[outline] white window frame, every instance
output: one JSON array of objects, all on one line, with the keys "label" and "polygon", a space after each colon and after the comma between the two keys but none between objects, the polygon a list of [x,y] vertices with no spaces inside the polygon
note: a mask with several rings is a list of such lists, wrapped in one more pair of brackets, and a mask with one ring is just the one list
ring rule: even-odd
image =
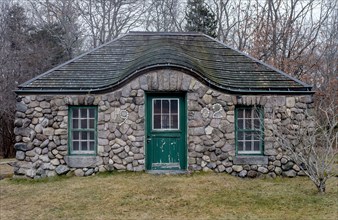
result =
[{"label": "white window frame", "polygon": [[[152,121],[152,130],[157,131],[175,131],[180,130],[180,105],[179,98],[153,98],[152,101]],[[176,128],[158,128],[154,128],[154,102],[157,101],[161,101],[161,106],[162,104],[162,100],[168,100],[169,102],[169,111],[168,116],[169,114],[169,123],[171,123],[170,117],[171,115],[171,100],[177,100],[177,119],[178,127]],[[161,127],[162,127],[162,111],[161,113]],[[161,107],[161,112],[162,110],[162,105]]]}]

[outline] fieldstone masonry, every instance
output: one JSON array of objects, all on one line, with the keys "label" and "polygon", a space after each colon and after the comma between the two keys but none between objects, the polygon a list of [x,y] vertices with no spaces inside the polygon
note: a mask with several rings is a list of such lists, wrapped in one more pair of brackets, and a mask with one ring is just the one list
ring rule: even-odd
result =
[{"label": "fieldstone masonry", "polygon": [[[191,76],[182,72],[167,69],[148,72],[136,78],[118,90],[103,94],[73,95],[27,95],[17,97],[15,128],[16,142],[15,147],[16,151],[15,177],[40,178],[66,174],[73,171],[77,176],[88,176],[100,172],[116,170],[143,171],[145,166],[145,92],[152,91],[174,91],[186,93],[187,105],[188,129],[188,170],[193,171],[208,171],[223,172],[242,177],[255,177],[265,175],[273,177],[281,175],[291,177],[304,174],[300,168],[292,162],[286,153],[275,140],[273,129],[277,127],[297,126],[301,120],[304,127],[313,126],[310,120],[305,112],[313,108],[313,103],[311,95],[290,96],[285,95],[231,95],[211,89]],[[85,105],[98,106],[98,122],[97,126],[98,136],[97,155],[86,157],[68,156],[68,106]],[[264,107],[264,156],[254,157],[235,156],[235,105],[260,106]],[[125,109],[128,113],[128,118],[124,123],[119,113]],[[289,139],[295,138],[289,133]]]}]

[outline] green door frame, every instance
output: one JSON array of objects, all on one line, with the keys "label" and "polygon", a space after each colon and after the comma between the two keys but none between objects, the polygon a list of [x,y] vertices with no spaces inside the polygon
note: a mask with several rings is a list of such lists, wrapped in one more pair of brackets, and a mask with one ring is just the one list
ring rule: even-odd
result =
[{"label": "green door frame", "polygon": [[158,93],[154,93],[146,92],[145,95],[145,153],[146,151],[145,160],[146,170],[152,170],[153,152],[154,149],[151,148],[151,141],[151,137],[158,134],[162,134],[165,136],[171,136],[169,135],[179,132],[177,131],[156,131],[152,130],[152,100],[155,98],[179,98],[179,131],[181,140],[179,146],[179,152],[181,160],[179,162],[180,166],[180,170],[187,170],[187,152],[188,154],[187,145],[187,110],[186,97],[186,93],[176,93],[170,92],[170,94],[167,92]]}]

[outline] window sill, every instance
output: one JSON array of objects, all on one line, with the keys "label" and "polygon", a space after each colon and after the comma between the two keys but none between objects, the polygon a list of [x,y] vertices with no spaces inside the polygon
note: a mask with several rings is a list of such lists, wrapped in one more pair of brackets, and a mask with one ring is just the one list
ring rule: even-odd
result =
[{"label": "window sill", "polygon": [[234,157],[233,162],[235,164],[239,164],[256,165],[267,165],[268,163],[268,157],[266,156],[253,156],[243,155],[239,155]]},{"label": "window sill", "polygon": [[83,156],[71,155],[69,156],[65,156],[64,159],[68,166],[74,168],[80,168],[91,167],[95,167],[98,162],[100,161],[100,157],[96,156]]}]

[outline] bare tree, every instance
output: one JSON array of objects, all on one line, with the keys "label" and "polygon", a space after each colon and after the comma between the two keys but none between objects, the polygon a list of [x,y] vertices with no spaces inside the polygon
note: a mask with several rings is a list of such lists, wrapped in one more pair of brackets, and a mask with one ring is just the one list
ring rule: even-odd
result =
[{"label": "bare tree", "polygon": [[[77,9],[73,0],[57,0],[59,1],[51,0],[28,0],[30,4],[30,9],[32,10],[31,19],[35,19],[35,25],[48,31],[50,35],[58,39],[59,42],[65,50],[67,55],[67,60],[72,58],[79,53],[79,48],[81,47],[82,39],[82,30],[79,24],[79,13]],[[59,27],[61,29],[56,34],[55,32],[55,27]],[[62,34],[59,34],[61,30]]]},{"label": "bare tree", "polygon": [[133,0],[82,0],[77,2],[77,7],[80,12],[81,19],[85,22],[86,27],[89,33],[93,47],[97,47],[99,45],[109,41],[115,38],[121,34],[127,32],[133,28],[140,26],[140,19],[146,9],[145,5],[145,1]]},{"label": "bare tree", "polygon": [[295,124],[291,124],[286,127],[274,127],[274,132],[277,138],[278,143],[287,151],[290,153],[290,156],[294,161],[300,167],[316,186],[319,192],[324,193],[326,188],[326,181],[331,177],[338,174],[334,173],[335,160],[338,153],[338,112],[336,100],[333,100],[330,104],[326,103],[318,104],[316,114],[310,115],[306,114],[307,119],[312,119],[312,122],[306,124],[304,120],[300,120]]},{"label": "bare tree", "polygon": [[147,31],[168,32],[183,31],[182,24],[184,20],[184,6],[181,1],[177,0],[150,0],[150,4],[145,14],[145,28]]},{"label": "bare tree", "polygon": [[254,43],[251,52],[257,58],[269,63],[282,70],[300,78],[306,73],[312,71],[312,67],[320,61],[313,58],[309,64],[309,57],[313,57],[319,42],[319,34],[322,29],[323,25],[332,11],[332,6],[329,7],[321,2],[313,0],[303,1],[299,0],[285,1],[280,0],[276,1],[256,1],[260,11],[257,15],[255,29],[253,33],[254,39]]},{"label": "bare tree", "polygon": [[48,31],[35,27],[27,16],[26,12],[23,6],[16,4],[11,1],[0,2],[0,41],[1,45],[0,50],[0,135],[0,155],[7,157],[14,156],[15,152],[13,145],[14,145],[15,137],[13,133],[14,128],[14,124],[22,123],[22,120],[14,120],[15,112],[16,96],[14,92],[17,86],[25,81],[58,64],[64,60],[64,48],[60,46],[59,41],[48,33]]}]

